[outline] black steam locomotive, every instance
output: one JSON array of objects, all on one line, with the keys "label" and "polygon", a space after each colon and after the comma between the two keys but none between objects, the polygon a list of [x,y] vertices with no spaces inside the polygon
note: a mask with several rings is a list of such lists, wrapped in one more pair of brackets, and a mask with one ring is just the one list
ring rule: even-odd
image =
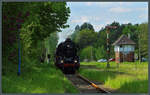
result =
[{"label": "black steam locomotive", "polygon": [[55,60],[55,65],[59,68],[64,72],[68,72],[75,73],[75,71],[79,69],[80,65],[79,58],[77,55],[77,48],[74,42],[72,42],[70,38],[67,38],[65,42],[60,43],[56,49]]}]

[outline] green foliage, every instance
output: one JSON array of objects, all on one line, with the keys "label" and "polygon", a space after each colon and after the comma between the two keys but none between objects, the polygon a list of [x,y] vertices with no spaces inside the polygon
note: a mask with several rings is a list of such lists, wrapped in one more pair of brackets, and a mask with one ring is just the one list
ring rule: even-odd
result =
[{"label": "green foliage", "polygon": [[80,31],[75,39],[75,42],[79,45],[80,49],[87,47],[87,46],[94,45],[94,42],[97,40],[95,38],[97,33],[91,30],[85,29]]},{"label": "green foliage", "polygon": [[130,31],[129,27],[125,27],[123,30],[123,34],[127,34],[126,35],[129,33],[131,33],[131,29]]},{"label": "green foliage", "polygon": [[80,26],[78,24],[75,28],[75,31],[79,31],[80,30]]},{"label": "green foliage", "polygon": [[[27,10],[26,9],[25,3],[9,3],[3,2],[2,11],[3,12],[2,15],[2,35],[3,33],[2,37],[2,41],[3,41],[2,45],[3,55],[2,53],[3,62],[2,62],[5,67],[4,63],[5,64],[7,64],[6,61],[7,60],[11,61],[12,63],[17,64],[18,56],[18,46],[17,41],[19,33],[19,30],[21,26],[25,21],[26,20],[27,20],[29,15]],[[23,10],[25,11],[22,11]]]},{"label": "green foliage", "polygon": [[88,29],[94,31],[95,31],[92,24],[86,22],[84,23],[80,26],[80,30]]},{"label": "green foliage", "polygon": [[123,30],[123,34],[128,35],[126,36],[130,36],[130,40],[131,38],[136,44],[136,50],[138,47],[138,38],[139,40],[138,35],[138,30],[137,32],[138,27],[135,23],[135,25],[129,24],[128,25],[127,24]]},{"label": "green foliage", "polygon": [[83,30],[90,30],[94,31],[93,25],[89,23],[86,22],[81,25],[82,26],[76,25],[74,33],[70,36],[73,38],[71,39],[75,41],[75,39],[78,35],[79,32]]},{"label": "green foliage", "polygon": [[56,48],[56,46],[58,42],[58,36],[56,31],[55,33],[53,33],[46,39],[45,40],[45,46],[47,49],[47,54],[50,54],[51,58],[50,57],[51,61],[54,61],[54,56]]},{"label": "green foliage", "polygon": [[83,61],[84,59],[88,59],[88,61],[92,61],[94,56],[94,50],[92,46],[87,46],[86,48],[82,49],[82,51],[80,53],[80,60]]},{"label": "green foliage", "polygon": [[106,34],[105,30],[100,30],[102,31],[99,31],[97,35],[97,39],[95,45],[96,49],[97,48],[101,46],[104,46],[106,49]]},{"label": "green foliage", "polygon": [[[147,23],[140,24],[136,24],[134,25],[130,23],[126,24],[121,24],[121,25],[117,22],[114,21],[114,22],[108,25],[109,26],[115,26],[118,28],[114,29],[109,29],[109,41],[110,53],[110,57],[115,57],[114,51],[114,47],[111,45],[123,34],[127,36],[130,36],[130,39],[134,41],[136,43],[135,50],[135,55],[138,55],[139,51],[139,41],[141,44],[141,48],[140,46],[141,52],[141,56],[144,57],[148,57],[148,32]],[[103,53],[106,52],[107,44],[106,44],[107,42],[106,27],[101,29],[99,32],[94,32],[92,28],[91,29],[87,29],[88,23],[84,23],[83,25],[79,26],[77,25],[73,34],[72,33],[72,38],[80,47],[80,51],[81,51],[88,46],[93,46],[94,50],[94,60],[97,60],[99,58],[106,58],[106,53]],[[99,53],[96,52],[104,52],[102,53],[102,55]],[[99,49],[102,48],[101,50]],[[91,24],[90,26],[92,26]]]},{"label": "green foliage", "polygon": [[[49,2],[45,3],[40,3],[37,7],[39,10],[38,14],[40,15],[38,16],[39,18],[40,25],[44,26],[43,29],[44,27],[44,31],[54,32],[55,31],[61,31],[60,28],[65,28],[69,26],[64,24],[68,23],[67,22],[67,18],[68,20],[69,14],[70,12],[69,7],[67,7],[65,2]],[[47,35],[46,32],[45,35]]]},{"label": "green foliage", "polygon": [[72,40],[75,41],[75,39],[80,31],[80,26],[78,24],[75,28],[75,30],[73,34],[71,36]]},{"label": "green foliage", "polygon": [[[14,3],[5,2],[2,7],[3,13],[2,17],[3,19],[2,25],[3,37],[3,64],[7,64],[6,61],[7,60],[12,61],[10,62],[18,64],[18,48],[17,39],[20,34],[21,42],[21,52],[22,62],[25,63],[26,63],[28,58],[33,59],[39,59],[41,55],[45,52],[45,47],[46,47],[44,43],[45,39],[46,39],[51,36],[50,34],[55,32],[62,31],[60,30],[69,26],[67,25],[66,25],[68,17],[69,19],[70,10],[67,6],[65,2],[29,2],[31,3],[13,2]],[[51,47],[55,47],[58,39],[52,38],[52,39],[56,41],[53,45],[55,46],[50,45],[52,46]],[[29,64],[33,62],[30,62],[26,64]],[[54,48],[52,49],[54,52]]]},{"label": "green foliage", "polygon": [[105,46],[100,46],[102,47],[95,48],[95,54],[96,60],[101,59],[106,59],[107,55],[106,51],[104,47]]},{"label": "green foliage", "polygon": [[139,36],[140,47],[139,47],[141,51],[141,56],[144,57],[148,58],[148,23],[143,23],[139,25],[138,34],[139,32],[138,36]]}]

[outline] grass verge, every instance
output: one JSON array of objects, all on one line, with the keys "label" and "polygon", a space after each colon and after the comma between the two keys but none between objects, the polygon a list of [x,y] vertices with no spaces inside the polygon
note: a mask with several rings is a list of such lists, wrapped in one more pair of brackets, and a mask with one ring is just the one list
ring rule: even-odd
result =
[{"label": "grass verge", "polygon": [[144,62],[140,64],[136,62],[126,62],[119,64],[119,67],[116,66],[118,65],[114,62],[111,62],[110,65],[111,66],[110,68],[106,68],[106,64],[108,63],[89,62],[81,62],[81,67],[79,71],[81,75],[85,76],[86,77],[91,80],[96,81],[94,80],[104,83],[105,88],[106,87],[109,87],[116,90],[119,93],[148,93],[148,63],[146,62]]},{"label": "grass verge", "polygon": [[45,64],[39,64],[30,66],[23,68],[22,66],[21,71],[21,76],[17,76],[16,70],[17,72],[17,66],[16,66],[13,64],[9,64],[2,70],[6,70],[5,71],[2,76],[2,93],[78,93],[79,91],[72,85],[70,81],[66,79],[60,70],[56,68],[55,67],[53,64],[49,64],[43,63]]}]

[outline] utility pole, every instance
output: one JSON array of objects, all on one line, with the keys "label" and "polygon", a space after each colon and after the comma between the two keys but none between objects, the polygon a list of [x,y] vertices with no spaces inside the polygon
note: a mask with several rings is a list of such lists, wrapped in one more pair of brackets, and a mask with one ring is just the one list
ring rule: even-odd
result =
[{"label": "utility pole", "polygon": [[110,54],[110,50],[109,39],[109,34],[110,30],[108,29],[114,29],[118,27],[115,26],[106,26],[107,39],[107,68],[111,67],[110,66],[109,61]]},{"label": "utility pole", "polygon": [[[18,70],[17,75],[20,76],[21,72],[21,53],[20,48],[21,50],[20,37],[20,28],[18,31],[18,64],[19,62],[18,66]],[[20,26],[20,25],[19,24],[19,26]]]},{"label": "utility pole", "polygon": [[[20,76],[21,72],[21,44],[20,39],[21,41],[20,34],[21,29],[20,31],[21,28],[21,24],[24,23],[24,19],[22,19],[22,13],[19,13],[16,20],[17,24],[17,26],[16,26],[18,30],[18,34],[17,32],[18,36],[18,70],[17,75]],[[30,14],[31,13],[27,12],[26,11],[25,18],[29,16]]]}]

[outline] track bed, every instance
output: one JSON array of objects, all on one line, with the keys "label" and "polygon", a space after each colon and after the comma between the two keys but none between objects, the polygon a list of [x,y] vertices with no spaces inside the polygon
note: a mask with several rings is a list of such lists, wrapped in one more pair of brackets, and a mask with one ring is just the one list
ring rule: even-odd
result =
[{"label": "track bed", "polygon": [[69,79],[76,88],[77,86],[77,88],[80,92],[81,93],[108,93],[101,90],[100,92],[100,90],[95,88],[86,81],[81,78],[76,74],[65,74],[65,75],[68,79],[68,81]]}]

